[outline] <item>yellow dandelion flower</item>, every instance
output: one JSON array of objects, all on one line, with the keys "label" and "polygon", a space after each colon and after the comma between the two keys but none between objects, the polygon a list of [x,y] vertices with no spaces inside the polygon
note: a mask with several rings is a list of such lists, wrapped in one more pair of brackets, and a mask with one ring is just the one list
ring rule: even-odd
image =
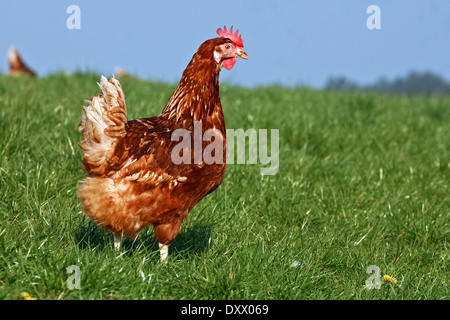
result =
[{"label": "yellow dandelion flower", "polygon": [[37,300],[37,298],[33,297],[27,292],[21,292],[21,295],[24,300]]},{"label": "yellow dandelion flower", "polygon": [[385,281],[393,284],[397,283],[397,279],[388,275],[384,275],[383,278]]}]

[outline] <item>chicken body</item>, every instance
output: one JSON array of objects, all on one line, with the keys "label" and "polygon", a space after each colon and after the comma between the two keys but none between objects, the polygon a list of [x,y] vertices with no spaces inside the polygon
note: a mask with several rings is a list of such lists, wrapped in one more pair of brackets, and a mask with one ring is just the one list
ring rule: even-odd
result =
[{"label": "chicken body", "polygon": [[[226,131],[223,113],[219,95],[219,75],[223,61],[217,62],[214,54],[218,51],[223,54],[223,59],[227,59],[228,55],[220,50],[234,44],[227,38],[216,38],[207,41],[201,45],[184,72],[179,84],[160,116],[128,121],[125,100],[119,81],[113,78],[109,80],[103,77],[100,86],[103,94],[90,99],[89,106],[84,109],[79,129],[83,135],[82,144],[84,169],[89,176],[80,183],[78,193],[84,212],[100,226],[115,234],[116,247],[121,235],[134,239],[142,229],[153,224],[156,237],[160,244],[162,261],[167,258],[168,248],[181,229],[182,221],[187,218],[189,212],[200,200],[219,186],[224,178],[226,169]],[[214,144],[222,146],[220,161],[207,164],[204,159],[198,160],[199,151],[203,152],[212,142],[201,139],[201,150],[193,148],[182,150],[189,153],[190,162],[175,164],[172,158],[172,150],[181,141],[172,139],[173,132],[178,129],[182,129],[189,133],[190,145],[194,147],[194,130],[200,126],[202,134],[209,129],[215,129]],[[246,56],[242,50],[237,53]]]},{"label": "chicken body", "polygon": [[15,48],[10,48],[8,52],[8,59],[10,68],[9,75],[13,77],[25,76],[36,77],[36,73],[27,66],[23,61],[18,52]]}]

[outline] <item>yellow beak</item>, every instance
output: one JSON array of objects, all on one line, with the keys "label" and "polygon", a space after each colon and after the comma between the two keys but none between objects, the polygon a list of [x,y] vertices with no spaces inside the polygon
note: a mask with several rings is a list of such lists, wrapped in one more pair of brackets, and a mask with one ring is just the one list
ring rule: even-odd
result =
[{"label": "yellow beak", "polygon": [[241,49],[237,50],[236,56],[240,57],[244,59],[248,59],[248,55],[242,50]]}]

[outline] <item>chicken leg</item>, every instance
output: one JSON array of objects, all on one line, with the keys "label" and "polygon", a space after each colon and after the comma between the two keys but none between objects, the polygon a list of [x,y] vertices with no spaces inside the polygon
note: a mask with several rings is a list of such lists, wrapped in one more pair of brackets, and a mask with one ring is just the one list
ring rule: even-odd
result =
[{"label": "chicken leg", "polygon": [[[160,258],[161,262],[167,263],[167,261],[169,250],[169,245],[165,244],[159,243],[160,254]],[[114,249],[117,251],[119,251],[121,246],[121,236],[122,235],[114,234]]]},{"label": "chicken leg", "polygon": [[119,234],[114,233],[114,249],[117,251],[119,251],[121,246],[121,235]]},{"label": "chicken leg", "polygon": [[169,250],[169,245],[165,244],[159,243],[160,255],[161,262],[167,263],[167,261]]}]

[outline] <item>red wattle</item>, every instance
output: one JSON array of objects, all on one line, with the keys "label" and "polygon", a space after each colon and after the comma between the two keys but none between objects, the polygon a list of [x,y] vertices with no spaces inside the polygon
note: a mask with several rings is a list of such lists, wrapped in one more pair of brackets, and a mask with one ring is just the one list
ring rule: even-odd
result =
[{"label": "red wattle", "polygon": [[227,70],[231,70],[236,62],[236,58],[228,58],[230,59],[226,59],[223,61],[223,65]]}]

